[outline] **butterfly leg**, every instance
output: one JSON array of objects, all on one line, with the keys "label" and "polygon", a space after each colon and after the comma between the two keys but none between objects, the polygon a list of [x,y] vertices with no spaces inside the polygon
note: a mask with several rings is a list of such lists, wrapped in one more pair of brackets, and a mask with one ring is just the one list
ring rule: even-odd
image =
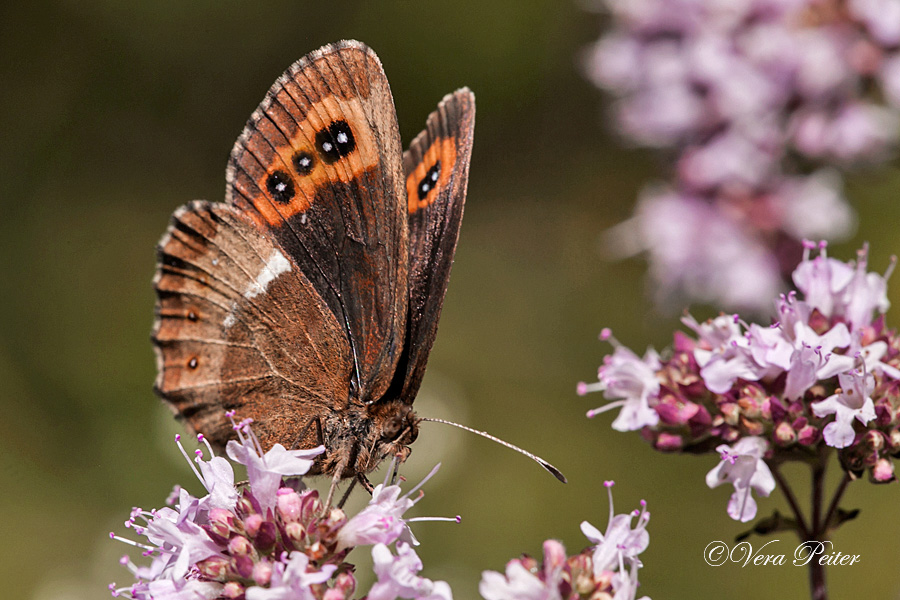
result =
[{"label": "butterfly leg", "polygon": [[398,454],[391,462],[392,473],[390,479],[391,485],[395,485],[397,481],[399,475],[399,471],[400,465],[402,461]]},{"label": "butterfly leg", "polygon": [[357,475],[357,479],[366,490],[368,493],[372,494],[374,490],[374,486],[372,484],[364,474],[360,473]]},{"label": "butterfly leg", "polygon": [[343,507],[348,499],[351,492],[354,488],[358,480],[356,479],[352,479],[349,484],[347,490],[346,490],[336,508],[343,508]]},{"label": "butterfly leg", "polygon": [[336,488],[340,481],[342,472],[343,472],[345,465],[345,461],[341,461],[337,466],[334,472],[332,480],[326,500],[323,506],[323,510],[327,511],[330,509]]}]

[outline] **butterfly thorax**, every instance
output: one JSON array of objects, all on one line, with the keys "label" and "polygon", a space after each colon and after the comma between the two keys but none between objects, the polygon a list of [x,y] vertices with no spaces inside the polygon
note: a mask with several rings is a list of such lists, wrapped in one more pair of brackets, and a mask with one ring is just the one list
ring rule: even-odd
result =
[{"label": "butterfly thorax", "polygon": [[322,435],[326,450],[313,467],[311,474],[334,474],[340,470],[340,478],[349,478],[368,473],[377,468],[383,459],[397,455],[402,463],[411,452],[409,445],[418,437],[418,418],[410,406],[397,400],[389,401],[383,400],[366,406],[352,406],[342,411],[335,411],[324,419]]}]

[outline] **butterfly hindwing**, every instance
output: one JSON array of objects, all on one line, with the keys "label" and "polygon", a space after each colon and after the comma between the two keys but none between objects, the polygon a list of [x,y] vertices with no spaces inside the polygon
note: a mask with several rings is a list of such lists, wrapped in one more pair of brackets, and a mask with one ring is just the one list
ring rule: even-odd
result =
[{"label": "butterfly hindwing", "polygon": [[390,383],[403,347],[408,300],[406,247],[407,227],[401,148],[393,102],[385,74],[375,53],[359,42],[340,42],[315,51],[294,64],[274,85],[250,119],[232,152],[227,173],[227,199],[272,236],[304,273],[346,332],[353,355],[354,373],[350,397],[365,402],[379,399]]},{"label": "butterfly hindwing", "polygon": [[296,439],[313,417],[326,411],[334,398],[346,395],[352,372],[351,351],[342,327],[291,258],[283,254],[273,239],[234,208],[224,204],[196,201],[177,210],[158,248],[158,265],[154,285],[157,293],[156,318],[152,338],[157,352],[158,374],[155,388],[192,427],[220,447],[234,434],[224,411],[237,408],[240,417],[255,419],[254,429],[265,447],[289,439],[307,448],[318,444],[311,430],[307,440]]},{"label": "butterfly hindwing", "polygon": [[434,341],[456,247],[464,207],[474,130],[474,95],[466,87],[443,98],[436,110],[429,115],[426,128],[413,141],[403,157],[409,226],[409,280],[410,290],[406,372],[400,398],[407,403],[412,403],[419,388],[429,354]]}]

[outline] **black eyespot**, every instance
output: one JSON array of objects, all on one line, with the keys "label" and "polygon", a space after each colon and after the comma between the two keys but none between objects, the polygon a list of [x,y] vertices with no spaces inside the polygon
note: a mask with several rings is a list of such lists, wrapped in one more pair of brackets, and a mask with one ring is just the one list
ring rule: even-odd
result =
[{"label": "black eyespot", "polygon": [[198,318],[197,313],[192,310],[190,310],[187,315],[188,320],[196,322]]},{"label": "black eyespot", "polygon": [[192,357],[188,363],[189,368],[194,369],[196,369],[198,365],[198,360],[196,357]]},{"label": "black eyespot", "polygon": [[317,132],[315,137],[316,147],[321,156],[323,161],[327,164],[332,164],[351,153],[356,148],[356,143],[351,129],[346,121],[340,120],[331,123],[328,128]]},{"label": "black eyespot", "polygon": [[308,175],[313,169],[315,165],[314,158],[311,154],[305,151],[298,151],[292,158],[293,165],[298,174],[303,175]]},{"label": "black eyespot", "polygon": [[437,161],[428,171],[419,183],[417,189],[419,200],[424,200],[428,195],[431,190],[435,188],[440,176],[441,162]]},{"label": "black eyespot", "polygon": [[295,195],[295,188],[293,182],[288,174],[280,170],[276,170],[267,177],[266,184],[267,190],[276,202],[283,204],[288,204]]}]

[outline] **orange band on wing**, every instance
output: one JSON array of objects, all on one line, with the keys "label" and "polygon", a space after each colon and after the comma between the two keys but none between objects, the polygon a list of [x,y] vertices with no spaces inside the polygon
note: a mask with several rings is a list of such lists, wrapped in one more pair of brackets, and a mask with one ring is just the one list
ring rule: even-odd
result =
[{"label": "orange band on wing", "polygon": [[[241,161],[257,190],[247,189],[245,194],[270,226],[278,226],[285,220],[308,209],[314,200],[318,191],[337,182],[347,183],[360,177],[378,165],[379,157],[376,141],[359,99],[350,100],[329,95],[301,110],[289,92],[290,85],[283,89],[263,108],[254,128],[244,139],[245,152],[252,154],[255,159],[247,158]],[[239,189],[246,180],[238,174],[234,183]]]},{"label": "orange band on wing", "polygon": [[[423,159],[407,177],[406,184],[408,203],[408,212],[411,214],[430,205],[447,186],[456,161],[456,137],[436,139],[424,154]],[[436,181],[427,181],[429,174],[440,161],[440,166],[437,172],[438,176]],[[423,192],[423,182],[427,187],[427,191]]]}]

